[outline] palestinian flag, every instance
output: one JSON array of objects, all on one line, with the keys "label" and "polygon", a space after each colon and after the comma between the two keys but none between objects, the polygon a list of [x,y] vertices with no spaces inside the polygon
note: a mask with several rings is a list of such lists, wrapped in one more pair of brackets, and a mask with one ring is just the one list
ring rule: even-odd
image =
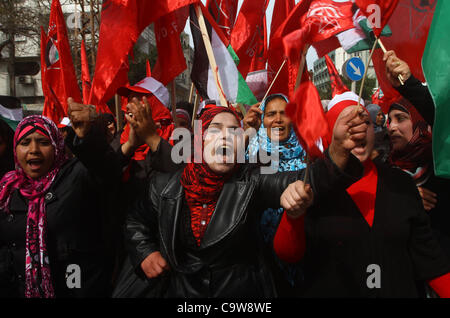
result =
[{"label": "palestinian flag", "polygon": [[[363,15],[359,9],[358,9],[353,17],[354,28],[347,30],[336,35],[342,47],[346,52],[350,54],[355,52],[367,50],[371,50],[375,37],[373,33],[373,30],[369,27],[367,18]],[[388,25],[382,30],[381,36],[391,36],[392,33]]]},{"label": "palestinian flag", "polygon": [[[221,88],[228,102],[233,104],[237,103],[251,105],[258,103],[255,97],[237,68],[239,61],[237,56],[232,48],[209,13],[202,4],[200,4],[205,20],[214,55],[222,84]],[[214,100],[219,101],[220,97],[212,70],[210,65],[200,29],[194,5],[190,7],[190,24],[195,48],[194,57],[194,61],[191,74],[191,78],[197,89],[201,97],[205,100]]]},{"label": "palestinian flag", "polygon": [[425,49],[422,59],[422,67],[427,84],[435,105],[435,119],[433,129],[433,151],[434,167],[436,176],[450,178],[450,106],[450,92],[448,88],[448,84],[450,80],[450,32],[450,19],[448,18],[450,14],[450,1],[446,0],[438,0],[436,6]]},{"label": "palestinian flag", "polygon": [[14,130],[16,129],[18,124],[23,118],[23,111],[21,105],[20,100],[14,97],[8,96],[0,96],[0,118],[3,120]]}]

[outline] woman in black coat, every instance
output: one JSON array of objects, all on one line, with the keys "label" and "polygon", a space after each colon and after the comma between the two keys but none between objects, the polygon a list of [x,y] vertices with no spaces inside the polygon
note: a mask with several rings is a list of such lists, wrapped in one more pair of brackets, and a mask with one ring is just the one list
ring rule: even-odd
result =
[{"label": "woman in black coat", "polygon": [[[8,173],[1,181],[0,241],[1,257],[0,288],[6,297],[104,297],[110,294],[111,262],[106,251],[103,224],[108,212],[103,209],[103,200],[115,198],[114,188],[120,181],[120,168],[116,155],[108,145],[102,134],[92,126],[89,117],[89,109],[70,103],[69,112],[77,136],[74,141],[72,151],[77,157],[67,161],[64,152],[64,142],[55,125],[45,117],[31,116],[23,120],[16,130],[15,147],[17,170]],[[101,189],[107,189],[107,195]]]},{"label": "woman in black coat", "polygon": [[[429,219],[423,208],[417,188],[409,175],[399,169],[372,162],[370,158],[374,144],[374,131],[367,114],[369,126],[366,139],[359,146],[354,148],[352,152],[361,162],[364,167],[364,174],[362,178],[350,186],[340,185],[328,194],[316,196],[313,204],[306,213],[305,225],[302,229],[296,221],[288,217],[282,219],[275,240],[275,250],[280,258],[295,261],[303,256],[304,236],[306,241],[306,251],[304,255],[306,281],[303,296],[311,297],[419,297],[419,292],[415,281],[427,281],[441,296],[450,297],[450,265],[446,256],[433,235]],[[327,117],[331,128],[343,116],[354,111],[357,106],[345,100],[328,110]]]},{"label": "woman in black coat", "polygon": [[[412,174],[419,189],[425,209],[429,214],[433,231],[450,259],[450,195],[450,180],[435,176],[432,156],[431,133],[427,128],[422,128],[418,125],[434,127],[435,108],[433,100],[428,88],[412,75],[406,62],[399,59],[393,51],[388,51],[384,57],[386,62],[387,76],[391,83],[414,107],[405,103],[401,105],[392,105],[389,114],[390,125],[389,132],[392,140],[396,137],[404,142],[394,147],[394,151],[392,154],[393,164]],[[398,74],[402,75],[405,81],[403,86],[398,81]],[[412,123],[411,128],[400,128],[406,124]],[[398,120],[402,115],[405,119],[402,124]],[[420,168],[421,177],[417,172]],[[405,136],[413,136],[406,139]],[[418,139],[416,135],[420,135]]]},{"label": "woman in black coat", "polygon": [[[301,181],[296,181],[304,171],[264,175],[248,166],[238,165],[224,153],[228,149],[236,157],[238,142],[234,135],[226,135],[225,130],[239,127],[239,120],[234,111],[227,107],[213,106],[202,113],[202,133],[205,133],[204,152],[205,159],[198,163],[190,163],[175,173],[155,173],[144,198],[131,208],[126,223],[126,242],[133,266],[139,276],[149,279],[150,292],[146,296],[164,297],[276,297],[272,276],[263,257],[260,230],[260,214],[269,207],[277,208],[281,205],[289,213],[302,209],[312,196],[311,189],[305,190]],[[343,160],[339,167],[327,158],[317,162],[311,169],[311,175],[321,180],[315,185],[314,192],[323,193],[342,183],[349,184],[359,176],[361,169],[351,170],[356,161]],[[348,122],[354,120],[337,139],[357,138],[360,131],[365,131],[365,124],[357,118],[348,118]],[[139,106],[129,109],[133,116],[126,119],[135,127],[136,132],[140,133],[139,123],[146,114],[140,114]],[[142,134],[142,138],[153,150],[156,146]],[[350,127],[355,129],[347,135]]]}]

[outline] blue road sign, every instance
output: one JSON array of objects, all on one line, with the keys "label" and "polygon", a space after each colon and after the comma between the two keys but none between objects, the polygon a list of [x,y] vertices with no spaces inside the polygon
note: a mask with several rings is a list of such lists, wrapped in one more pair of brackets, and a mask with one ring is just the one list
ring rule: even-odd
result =
[{"label": "blue road sign", "polygon": [[346,76],[349,80],[354,81],[358,81],[362,79],[365,71],[365,66],[362,60],[358,57],[352,57],[352,58],[346,61],[344,65],[343,70],[344,76]]}]

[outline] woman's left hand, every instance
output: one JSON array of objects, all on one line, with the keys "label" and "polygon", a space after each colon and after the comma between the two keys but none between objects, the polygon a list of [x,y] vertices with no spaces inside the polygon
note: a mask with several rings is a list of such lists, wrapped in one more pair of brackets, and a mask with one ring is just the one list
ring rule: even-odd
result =
[{"label": "woman's left hand", "polygon": [[418,190],[421,196],[425,211],[429,211],[436,207],[437,201],[437,194],[427,189],[422,187],[418,187]]}]

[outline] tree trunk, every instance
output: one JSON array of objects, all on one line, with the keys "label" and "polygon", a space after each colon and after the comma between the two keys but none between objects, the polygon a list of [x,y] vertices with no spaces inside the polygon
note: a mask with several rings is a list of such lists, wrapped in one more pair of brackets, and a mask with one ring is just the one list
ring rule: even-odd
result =
[{"label": "tree trunk", "polygon": [[11,34],[9,36],[10,40],[9,47],[8,69],[8,70],[10,86],[10,91],[9,95],[12,96],[16,97],[15,73],[15,65],[14,67],[15,61],[15,47],[14,36],[15,35]]}]

